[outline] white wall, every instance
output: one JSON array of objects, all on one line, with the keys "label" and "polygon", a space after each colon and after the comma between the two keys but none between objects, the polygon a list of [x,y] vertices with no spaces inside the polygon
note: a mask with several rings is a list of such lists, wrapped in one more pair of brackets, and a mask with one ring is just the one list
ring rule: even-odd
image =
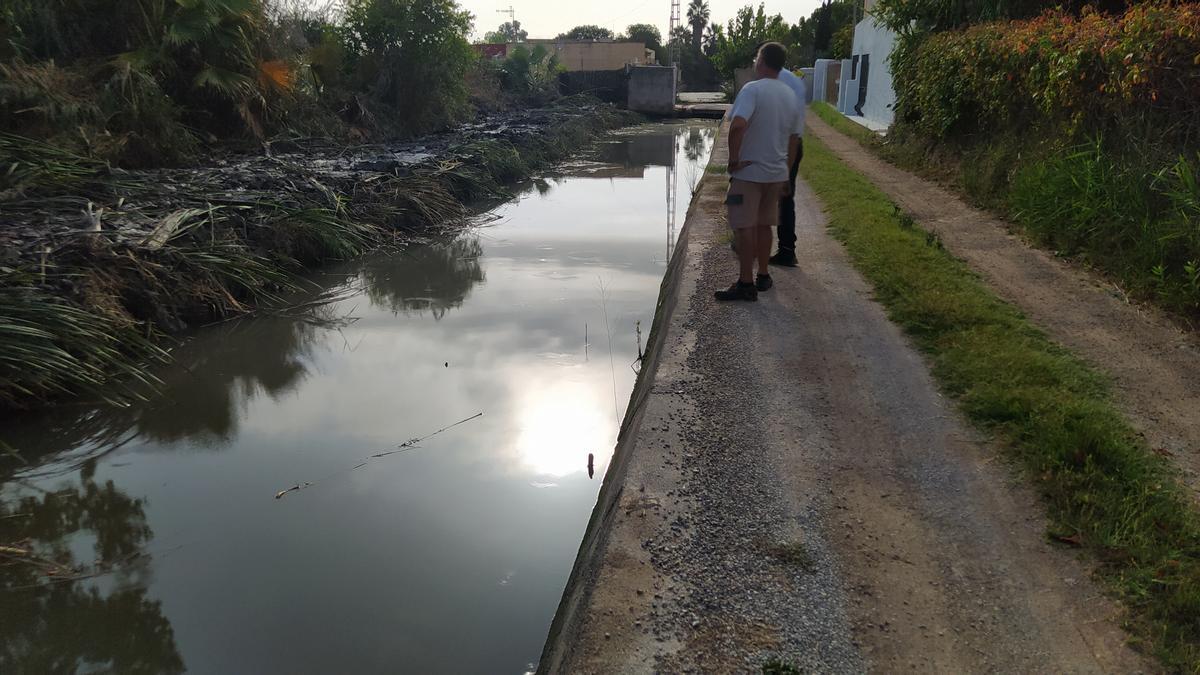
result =
[{"label": "white wall", "polygon": [[838,90],[838,96],[835,107],[844,114],[854,115],[853,106],[856,104],[859,90],[859,81],[857,77],[851,78],[852,74],[857,76],[852,67],[852,59],[845,59],[841,61],[841,66]]},{"label": "white wall", "polygon": [[813,82],[811,86],[814,101],[821,101],[836,104],[836,97],[829,96],[830,82],[832,77],[832,89],[836,92],[841,72],[835,69],[831,74],[831,66],[840,65],[840,61],[831,59],[819,59],[815,61]]},{"label": "white wall", "polygon": [[736,96],[747,83],[756,79],[757,75],[754,68],[737,68],[734,72],[734,96]]},{"label": "white wall", "polygon": [[891,124],[894,118],[895,95],[890,68],[890,56],[895,43],[896,34],[877,23],[870,15],[856,25],[852,51],[854,55],[870,54],[870,60],[866,100],[862,109],[864,118],[887,125]]}]

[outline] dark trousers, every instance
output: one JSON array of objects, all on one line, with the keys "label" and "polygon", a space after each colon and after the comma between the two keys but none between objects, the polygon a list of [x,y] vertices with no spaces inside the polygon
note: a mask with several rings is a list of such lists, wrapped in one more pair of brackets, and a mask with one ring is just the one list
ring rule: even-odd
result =
[{"label": "dark trousers", "polygon": [[802,138],[795,162],[790,168],[789,178],[791,189],[780,201],[779,223],[777,228],[778,234],[778,249],[794,252],[797,239],[795,225],[795,187],[798,173],[799,165],[803,155],[803,143]]}]

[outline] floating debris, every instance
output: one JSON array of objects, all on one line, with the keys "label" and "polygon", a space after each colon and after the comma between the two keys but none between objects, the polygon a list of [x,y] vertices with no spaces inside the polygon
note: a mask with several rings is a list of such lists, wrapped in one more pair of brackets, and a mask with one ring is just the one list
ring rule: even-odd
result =
[{"label": "floating debris", "polygon": [[[461,420],[422,437],[410,439],[389,450],[370,455],[354,466],[348,469],[331,474],[320,480],[327,480],[338,475],[352,471],[367,465],[371,460],[397,454],[416,447],[421,442],[455,427],[483,416],[483,411]],[[288,493],[301,490],[315,485],[319,480],[302,482],[280,491],[275,494],[275,499],[280,499]]]}]

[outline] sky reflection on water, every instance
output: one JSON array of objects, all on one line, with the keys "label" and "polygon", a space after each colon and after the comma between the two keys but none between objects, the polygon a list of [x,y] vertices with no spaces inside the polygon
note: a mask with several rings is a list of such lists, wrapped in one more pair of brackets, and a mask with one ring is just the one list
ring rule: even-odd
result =
[{"label": "sky reflection on water", "polygon": [[[316,277],[323,286],[358,289],[324,310],[322,322],[266,317],[206,330],[178,350],[178,364],[164,371],[165,389],[149,403],[122,410],[68,410],[0,433],[32,463],[0,487],[0,526],[0,546],[18,543],[59,564],[107,573],[85,581],[47,585],[42,571],[0,562],[0,672],[68,672],[107,667],[126,672],[426,672],[519,672],[536,660],[588,519],[635,376],[639,326],[646,336],[673,235],[665,227],[669,167],[676,164],[678,200],[684,206],[707,157],[714,126],[691,124],[640,128],[601,145],[594,155],[529,183],[519,199],[495,209],[496,222],[455,239],[328,270]],[[434,436],[401,454],[362,460],[481,412],[483,416]],[[587,476],[587,454],[596,455],[596,479]],[[279,490],[312,483],[277,500]]]}]

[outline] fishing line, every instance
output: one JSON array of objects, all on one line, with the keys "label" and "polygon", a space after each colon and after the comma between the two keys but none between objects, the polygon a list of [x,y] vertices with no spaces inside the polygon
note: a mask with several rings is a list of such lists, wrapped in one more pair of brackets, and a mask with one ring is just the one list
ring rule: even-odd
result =
[{"label": "fishing line", "polygon": [[455,427],[483,416],[483,411],[449,425],[422,437],[410,439],[391,449],[372,454],[366,457],[359,463],[354,466],[335,472],[313,481],[306,481],[275,493],[275,499],[281,499],[284,495],[310,487],[318,483],[355,470],[367,465],[373,459],[377,459],[404,452],[418,446],[419,443]]}]

